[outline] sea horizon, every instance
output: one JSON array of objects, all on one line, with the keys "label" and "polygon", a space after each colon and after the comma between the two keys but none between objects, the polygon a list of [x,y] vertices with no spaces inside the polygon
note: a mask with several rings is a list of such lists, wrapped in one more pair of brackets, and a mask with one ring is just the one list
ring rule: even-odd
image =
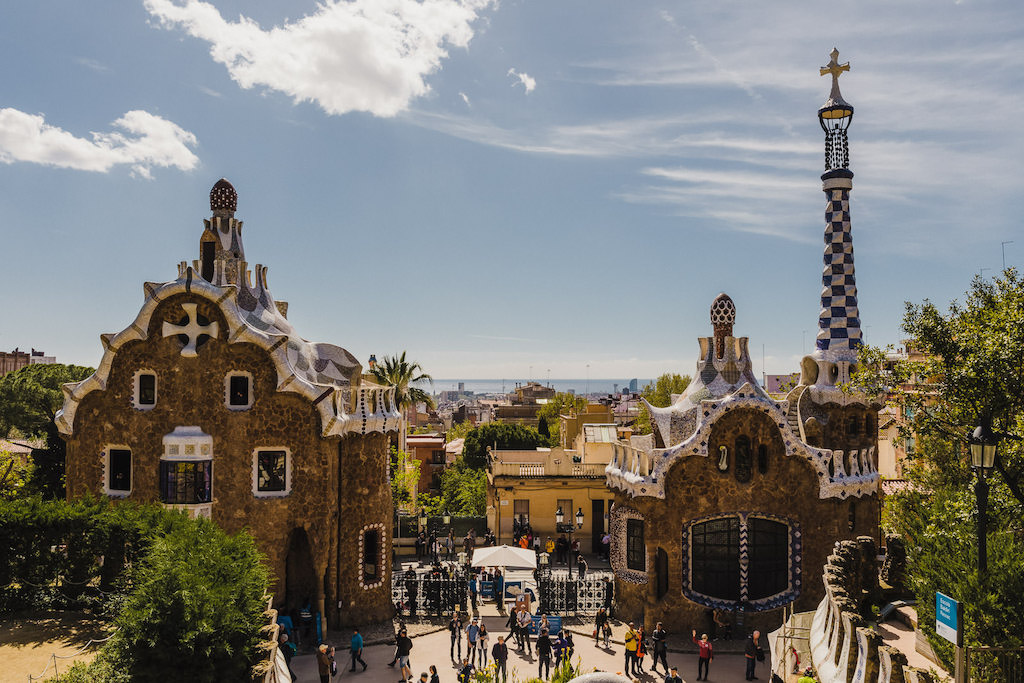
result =
[{"label": "sea horizon", "polygon": [[[620,391],[628,387],[634,378],[538,379],[511,378],[505,379],[457,379],[444,378],[433,380],[432,384],[425,382],[416,383],[419,387],[433,394],[437,394],[443,391],[457,391],[461,382],[464,386],[464,391],[471,392],[475,395],[492,394],[507,394],[513,392],[516,387],[531,382],[536,382],[554,389],[559,393],[570,392],[580,395],[587,394],[609,394],[614,392],[616,385]],[[648,378],[635,378],[637,383],[637,391],[642,390],[645,385],[655,380]]]}]

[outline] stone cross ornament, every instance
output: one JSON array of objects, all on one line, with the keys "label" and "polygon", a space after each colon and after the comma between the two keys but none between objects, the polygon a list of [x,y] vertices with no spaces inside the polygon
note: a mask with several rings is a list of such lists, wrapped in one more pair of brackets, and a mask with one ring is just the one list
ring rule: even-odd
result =
[{"label": "stone cross ornament", "polygon": [[831,59],[827,66],[820,68],[820,75],[831,74],[833,79],[833,88],[838,88],[838,78],[842,73],[850,70],[849,62],[842,64],[838,64],[838,59],[839,53],[838,49],[834,47],[830,54]]},{"label": "stone cross ornament", "polygon": [[187,322],[184,326],[164,321],[162,328],[162,336],[165,337],[182,335],[188,338],[181,352],[182,357],[197,357],[197,345],[202,337],[216,337],[219,332],[219,327],[216,321],[203,325],[198,322],[197,307],[196,303],[183,303],[181,305],[187,316]]}]

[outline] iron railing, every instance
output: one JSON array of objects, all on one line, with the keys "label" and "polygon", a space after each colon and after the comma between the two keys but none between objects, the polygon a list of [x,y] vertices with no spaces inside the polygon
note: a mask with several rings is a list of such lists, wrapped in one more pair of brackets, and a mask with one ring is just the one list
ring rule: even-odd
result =
[{"label": "iron railing", "polygon": [[574,575],[570,576],[559,573],[553,573],[549,570],[540,570],[538,574],[539,603],[536,613],[569,616],[594,616],[601,607],[610,606],[613,595],[608,594],[614,584],[603,580],[611,574],[598,573],[590,574],[581,579]]},{"label": "iron railing", "polygon": [[965,648],[966,652],[965,666],[967,674],[967,680],[971,683],[1024,683],[1024,647],[1009,648],[977,646]]}]

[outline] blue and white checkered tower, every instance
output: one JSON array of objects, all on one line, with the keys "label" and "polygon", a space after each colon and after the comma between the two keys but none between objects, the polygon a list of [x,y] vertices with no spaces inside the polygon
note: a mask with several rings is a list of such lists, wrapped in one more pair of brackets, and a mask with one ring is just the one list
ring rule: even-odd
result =
[{"label": "blue and white checkered tower", "polygon": [[[825,173],[821,176],[823,192],[827,195],[824,260],[820,309],[815,353],[804,361],[804,383],[821,386],[832,386],[849,381],[850,366],[856,363],[858,350],[862,343],[855,274],[849,202],[853,173],[849,169],[849,151],[847,133],[855,109],[842,98],[838,82],[838,76],[849,69],[849,63],[838,64],[839,51],[833,48],[829,65],[821,68],[820,74],[833,76],[830,97],[818,111],[818,118],[825,135]],[[818,365],[813,371],[808,365]]]}]

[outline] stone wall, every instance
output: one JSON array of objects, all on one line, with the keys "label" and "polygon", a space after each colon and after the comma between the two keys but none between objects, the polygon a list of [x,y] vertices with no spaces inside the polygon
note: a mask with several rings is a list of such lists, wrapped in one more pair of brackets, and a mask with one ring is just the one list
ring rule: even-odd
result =
[{"label": "stone wall", "polygon": [[835,544],[834,552],[827,558],[822,578],[825,593],[814,614],[810,634],[812,662],[822,683],[933,683],[927,672],[907,665],[907,658],[903,653],[882,643],[881,636],[867,625],[865,618],[878,594],[875,539],[869,537],[859,537],[854,541],[843,541]]},{"label": "stone wall", "polygon": [[[723,415],[713,427],[708,452],[717,455],[718,444],[729,446],[730,459],[735,457],[733,445],[737,436],[744,435],[751,439],[753,458],[750,481],[738,481],[733,460],[727,472],[719,471],[716,457],[691,456],[682,458],[669,470],[665,483],[665,500],[641,496],[632,498],[619,491],[615,505],[633,509],[644,517],[648,581],[639,584],[617,576],[617,617],[644,622],[649,629],[660,619],[682,631],[707,628],[710,605],[691,600],[682,593],[683,572],[690,572],[682,539],[684,527],[694,520],[740,513],[753,513],[787,521],[798,534],[800,548],[794,573],[791,577],[791,598],[797,611],[811,611],[825,593],[820,580],[821,570],[837,539],[852,539],[859,533],[878,533],[879,511],[877,495],[845,500],[820,498],[818,475],[808,460],[786,455],[778,426],[762,411],[742,408]],[[758,629],[765,633],[783,623],[782,604],[769,608],[752,606],[744,615],[743,631]],[[660,547],[668,556],[668,592],[657,598],[655,557]],[[768,447],[767,471],[759,472],[756,447],[762,444]]]},{"label": "stone wall", "polygon": [[[67,497],[78,498],[89,493],[104,496],[105,452],[110,447],[128,447],[132,454],[132,486],[128,501],[159,502],[159,463],[163,450],[162,437],[180,426],[196,426],[213,437],[213,489],[212,520],[231,534],[245,528],[252,534],[274,576],[274,605],[286,614],[307,594],[316,608],[333,620],[330,626],[372,622],[390,616],[389,581],[390,557],[379,563],[382,576],[377,588],[364,588],[357,579],[361,530],[370,525],[379,525],[382,557],[390,547],[391,503],[387,480],[388,438],[381,434],[323,438],[320,414],[310,401],[297,394],[277,391],[278,374],[268,353],[251,343],[225,343],[228,327],[217,305],[201,297],[177,294],[161,302],[151,318],[147,338],[126,343],[116,352],[104,390],[88,392],[77,408],[73,433],[67,438]],[[181,303],[196,303],[198,314],[219,325],[219,337],[205,341],[195,358],[181,356],[182,345],[175,336],[162,337],[162,321],[181,317]],[[254,496],[254,453],[257,448],[287,449],[290,468],[289,494],[277,497]],[[244,410],[230,410],[225,402],[225,376],[233,370],[252,373],[252,406]],[[157,404],[144,411],[133,406],[134,376],[141,369],[157,374]],[[307,539],[311,567],[301,589],[294,587],[297,577],[288,574],[288,548],[302,546]]]}]

